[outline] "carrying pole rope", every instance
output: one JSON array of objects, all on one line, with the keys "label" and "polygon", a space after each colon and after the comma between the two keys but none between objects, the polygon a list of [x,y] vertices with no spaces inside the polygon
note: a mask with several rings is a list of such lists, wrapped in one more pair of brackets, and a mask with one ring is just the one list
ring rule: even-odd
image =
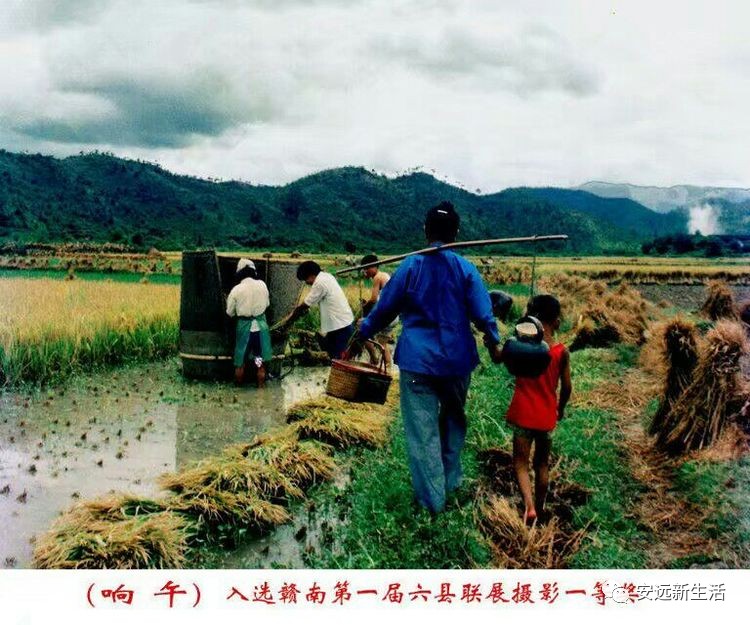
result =
[{"label": "carrying pole rope", "polygon": [[536,269],[537,253],[536,236],[535,236],[532,244],[533,246],[533,256],[531,277],[530,292],[530,298],[533,298],[535,294],[535,273]]},{"label": "carrying pole rope", "polygon": [[363,289],[363,282],[364,278],[362,272],[358,272],[358,276],[359,294],[359,298],[360,318],[364,317]]}]

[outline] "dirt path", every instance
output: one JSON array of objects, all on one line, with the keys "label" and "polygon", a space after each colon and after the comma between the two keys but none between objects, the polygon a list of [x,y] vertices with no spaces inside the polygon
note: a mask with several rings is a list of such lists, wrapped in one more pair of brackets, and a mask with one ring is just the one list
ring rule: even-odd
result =
[{"label": "dirt path", "polygon": [[[712,509],[701,509],[687,501],[674,488],[674,475],[680,461],[671,459],[655,449],[645,430],[642,417],[649,399],[658,394],[653,382],[641,370],[633,370],[619,380],[609,381],[594,389],[584,400],[587,404],[613,412],[618,415],[618,424],[623,436],[623,446],[633,476],[643,486],[643,492],[636,501],[632,513],[652,534],[653,542],[649,549],[648,568],[666,568],[679,559],[700,556],[703,561],[722,563],[731,557],[720,542],[707,537],[704,531],[704,521],[713,513]],[[727,442],[718,453],[730,453],[723,447],[730,446],[732,442]]]}]

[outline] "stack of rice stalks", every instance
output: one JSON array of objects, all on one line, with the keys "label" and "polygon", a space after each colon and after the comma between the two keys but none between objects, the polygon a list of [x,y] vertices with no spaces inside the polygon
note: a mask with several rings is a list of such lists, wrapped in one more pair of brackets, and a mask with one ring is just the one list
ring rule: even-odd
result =
[{"label": "stack of rice stalks", "polygon": [[287,427],[261,435],[249,444],[228,446],[220,455],[208,458],[181,472],[162,476],[159,485],[175,494],[168,502],[168,508],[197,516],[201,523],[213,524],[227,523],[238,526],[248,526],[261,530],[287,522],[290,517],[285,507],[290,500],[302,498],[306,489],[314,484],[330,479],[334,475],[335,467],[331,447],[312,441],[300,441],[294,429]]},{"label": "stack of rice stalks", "polygon": [[607,291],[606,283],[599,281],[593,281],[579,276],[560,273],[541,278],[539,282],[539,291],[555,295],[560,300],[563,316],[574,320],[578,317],[583,306],[589,303],[594,303],[603,297]]},{"label": "stack of rice stalks", "polygon": [[647,303],[635,288],[622,284],[612,291],[605,283],[592,281],[581,277],[559,274],[544,279],[540,285],[544,290],[557,296],[561,303],[563,316],[574,321],[574,335],[570,348],[574,350],[590,347],[607,347],[617,343],[639,345],[644,342],[648,323],[647,314]]},{"label": "stack of rice stalks", "polygon": [[748,390],[741,374],[741,360],[749,353],[748,337],[740,323],[725,320],[719,322],[707,335],[701,347],[697,365],[691,381],[680,395],[672,402],[670,410],[664,415],[656,441],[659,447],[673,455],[703,448],[717,439],[728,419],[736,410],[743,397],[747,396]]},{"label": "stack of rice stalks", "polygon": [[276,469],[262,463],[249,461],[241,456],[221,455],[201,460],[196,466],[179,473],[162,476],[159,481],[160,486],[176,494],[169,501],[170,509],[195,515],[201,523],[214,524],[228,523],[263,528],[283,523],[290,519],[283,505],[287,499],[302,497],[302,491],[286,476]]},{"label": "stack of rice stalks", "polygon": [[58,519],[47,533],[37,540],[33,557],[34,565],[38,568],[70,569],[75,568],[97,568],[120,569],[143,568],[181,568],[185,563],[185,556],[192,531],[188,518],[174,512],[166,511],[161,503],[126,495],[112,495],[77,505]]},{"label": "stack of rice stalks", "polygon": [[701,309],[701,313],[708,318],[714,321],[722,319],[738,320],[739,316],[732,291],[725,281],[712,281],[708,283],[708,292],[707,297]]},{"label": "stack of rice stalks", "polygon": [[256,438],[252,443],[232,446],[225,449],[224,454],[241,456],[251,461],[264,463],[291,479],[294,485],[303,490],[315,484],[328,480],[333,476],[336,466],[332,456],[332,449],[327,445],[314,441],[301,441],[290,428],[283,428]]},{"label": "stack of rice stalks", "polygon": [[528,265],[516,265],[507,263],[503,263],[500,267],[494,268],[485,267],[485,279],[488,284],[496,285],[525,284],[531,282],[532,272],[532,268]]},{"label": "stack of rice stalks", "polygon": [[738,307],[739,311],[739,315],[740,319],[747,327],[748,332],[750,332],[750,300],[747,300],[740,303]]},{"label": "stack of rice stalks", "polygon": [[649,433],[654,435],[663,430],[667,418],[675,402],[689,385],[692,380],[695,369],[698,363],[698,332],[695,324],[677,317],[666,324],[658,335],[660,342],[660,369],[664,371],[665,379],[659,407],[653,418],[649,428]]},{"label": "stack of rice stalks", "polygon": [[339,399],[327,396],[316,400],[311,400],[294,406],[288,413],[287,418],[293,429],[301,439],[312,438],[341,449],[357,444],[376,446],[382,445],[387,440],[390,421],[390,411],[367,403],[355,404]]}]

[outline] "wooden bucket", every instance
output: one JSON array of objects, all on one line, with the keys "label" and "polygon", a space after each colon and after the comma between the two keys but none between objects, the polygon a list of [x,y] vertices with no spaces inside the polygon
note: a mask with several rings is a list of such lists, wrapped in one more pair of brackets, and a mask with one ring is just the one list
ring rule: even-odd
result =
[{"label": "wooden bucket", "polygon": [[[235,322],[225,315],[226,298],[236,280],[236,266],[240,256],[218,255],[213,251],[183,252],[180,316],[180,353],[183,375],[189,378],[199,379],[230,380],[233,374],[233,357],[235,337]],[[296,279],[296,264],[262,258],[253,258],[259,278],[265,282],[269,290],[271,305],[265,313],[269,326],[292,311],[296,304],[303,285]],[[273,358],[267,365],[267,372],[277,377],[281,376],[283,356],[286,346],[287,336],[275,333],[272,337]]]}]

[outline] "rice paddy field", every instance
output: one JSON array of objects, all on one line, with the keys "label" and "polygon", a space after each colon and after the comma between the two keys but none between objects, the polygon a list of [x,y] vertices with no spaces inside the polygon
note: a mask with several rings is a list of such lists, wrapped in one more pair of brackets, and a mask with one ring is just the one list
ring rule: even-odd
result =
[{"label": "rice paddy field", "polygon": [[[303,367],[260,390],[183,379],[177,357],[180,256],[161,252],[151,258],[98,258],[3,262],[0,281],[0,566],[53,568],[274,567],[375,568],[593,568],[750,567],[750,361],[744,301],[750,299],[750,274],[746,263],[720,259],[538,258],[534,271],[536,290],[558,294],[565,312],[559,338],[570,348],[574,391],[567,414],[554,433],[548,520],[532,527],[523,525],[511,457],[511,433],[504,419],[515,382],[506,370],[485,358],[474,374],[468,402],[469,433],[463,457],[465,482],[436,518],[414,507],[395,385],[385,406],[347,403],[324,395],[327,369]],[[489,287],[504,289],[515,301],[504,337],[525,308],[532,272],[531,258],[476,257]],[[311,315],[300,324],[290,344],[312,355],[317,318]],[[341,282],[356,313],[368,287],[349,277]],[[345,258],[321,257],[320,263],[335,270],[346,266]]]},{"label": "rice paddy field", "polygon": [[179,287],[172,285],[130,283],[99,280],[60,280],[43,277],[38,278],[0,277],[0,383],[15,384],[25,382],[47,384],[60,381],[76,373],[93,371],[99,368],[161,358],[174,354],[176,350],[179,308]]}]

